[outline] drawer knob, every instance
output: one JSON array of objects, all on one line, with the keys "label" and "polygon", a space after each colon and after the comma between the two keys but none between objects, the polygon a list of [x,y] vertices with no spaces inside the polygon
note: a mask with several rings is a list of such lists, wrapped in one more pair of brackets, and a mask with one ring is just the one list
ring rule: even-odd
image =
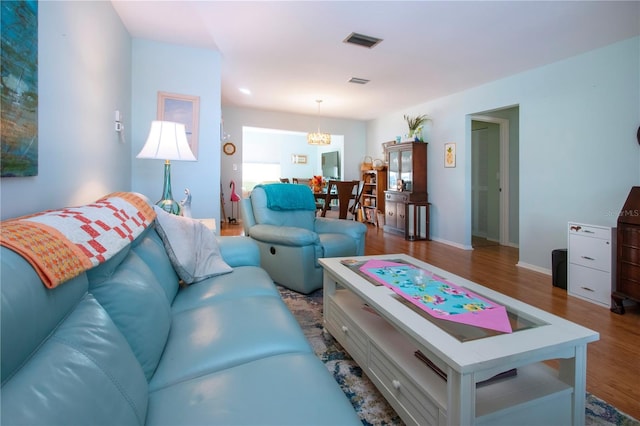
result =
[{"label": "drawer knob", "polygon": [[581,256],[582,259],[588,260],[592,261],[596,259],[593,258],[588,256]]},{"label": "drawer knob", "polygon": [[341,328],[341,330],[345,333],[349,332],[348,331],[348,327],[343,325]]},{"label": "drawer knob", "polygon": [[590,288],[582,286],[581,289],[586,290],[584,291],[594,292],[594,290]]},{"label": "drawer knob", "polygon": [[400,390],[401,386],[401,384],[399,380],[395,379],[393,380],[392,381],[392,385],[396,390]]}]

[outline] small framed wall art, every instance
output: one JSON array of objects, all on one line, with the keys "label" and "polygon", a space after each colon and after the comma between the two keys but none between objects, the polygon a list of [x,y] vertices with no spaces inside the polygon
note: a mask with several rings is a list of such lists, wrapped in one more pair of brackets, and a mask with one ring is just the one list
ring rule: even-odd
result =
[{"label": "small framed wall art", "polygon": [[451,168],[456,167],[456,144],[454,143],[445,143],[444,158],[444,164],[445,168]]},{"label": "small framed wall art", "polygon": [[164,121],[171,121],[184,124],[186,129],[187,139],[192,152],[197,159],[198,155],[198,140],[199,118],[199,96],[194,96],[177,94],[165,92],[158,92],[157,107],[157,119]]},{"label": "small framed wall art", "polygon": [[295,164],[306,164],[307,162],[307,155],[299,154],[292,154],[292,163]]}]

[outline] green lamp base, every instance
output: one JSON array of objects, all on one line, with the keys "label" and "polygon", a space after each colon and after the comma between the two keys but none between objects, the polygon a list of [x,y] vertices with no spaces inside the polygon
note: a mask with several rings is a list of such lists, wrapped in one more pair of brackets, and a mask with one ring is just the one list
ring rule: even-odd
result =
[{"label": "green lamp base", "polygon": [[177,215],[181,215],[182,213],[182,207],[179,203],[174,200],[170,199],[162,199],[164,200],[160,200],[155,204],[165,211],[171,214]]},{"label": "green lamp base", "polygon": [[171,214],[180,215],[182,214],[182,206],[177,202],[172,199],[171,184],[170,163],[167,159],[164,166],[164,178],[163,191],[162,198],[155,204],[165,211]]}]

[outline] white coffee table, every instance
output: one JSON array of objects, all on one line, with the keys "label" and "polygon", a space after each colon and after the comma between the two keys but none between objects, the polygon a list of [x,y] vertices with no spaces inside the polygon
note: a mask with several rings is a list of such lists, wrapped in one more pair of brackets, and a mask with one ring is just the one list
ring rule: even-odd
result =
[{"label": "white coffee table", "polygon": [[[461,425],[474,424],[501,425],[585,425],[585,407],[587,343],[600,339],[598,333],[405,255],[393,255],[320,259],[324,272],[324,326],[350,354],[407,424]],[[523,328],[511,333],[485,333],[484,329],[463,325],[446,326],[448,331],[405,303],[389,288],[374,284],[354,269],[343,264],[343,260],[363,261],[367,259],[400,260],[432,272],[454,283],[506,307],[517,318],[514,329]],[[477,386],[480,382],[513,368],[516,375]],[[432,368],[415,356],[416,350],[425,355],[437,368]],[[543,361],[558,360],[558,371]],[[446,375],[446,380],[437,373],[437,369]]]}]

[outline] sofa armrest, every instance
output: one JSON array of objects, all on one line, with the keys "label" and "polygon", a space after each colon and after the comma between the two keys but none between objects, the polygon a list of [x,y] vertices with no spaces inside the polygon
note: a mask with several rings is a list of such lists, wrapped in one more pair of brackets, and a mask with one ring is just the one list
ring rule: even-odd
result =
[{"label": "sofa armrest", "polygon": [[336,233],[348,235],[355,239],[359,239],[367,232],[367,227],[362,223],[351,220],[343,220],[327,218],[317,217],[315,223],[315,229],[317,233]]},{"label": "sofa armrest", "polygon": [[220,251],[224,261],[232,267],[245,266],[260,266],[260,255],[258,246],[251,238],[243,236],[219,236],[221,237],[216,237],[219,244]]},{"label": "sofa armrest", "polygon": [[252,227],[250,231],[251,238],[264,242],[297,247],[302,246],[315,245],[320,243],[319,238],[316,232],[302,228],[294,227],[269,225],[267,224],[259,224]]}]

